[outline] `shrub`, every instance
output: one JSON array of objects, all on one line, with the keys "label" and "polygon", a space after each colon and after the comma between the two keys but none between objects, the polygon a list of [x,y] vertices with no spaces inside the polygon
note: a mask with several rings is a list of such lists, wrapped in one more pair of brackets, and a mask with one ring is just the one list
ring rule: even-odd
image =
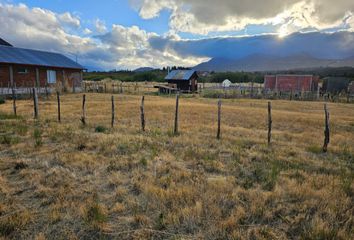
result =
[{"label": "shrub", "polygon": [[9,145],[16,144],[19,142],[19,138],[16,136],[11,135],[7,134],[0,136],[0,144],[5,144]]},{"label": "shrub", "polygon": [[99,126],[101,125],[97,126],[96,125],[95,132],[98,133],[105,133],[107,130],[107,128],[103,126]]},{"label": "shrub", "polygon": [[0,105],[3,104],[5,104],[6,101],[5,100],[3,97],[0,97]]}]

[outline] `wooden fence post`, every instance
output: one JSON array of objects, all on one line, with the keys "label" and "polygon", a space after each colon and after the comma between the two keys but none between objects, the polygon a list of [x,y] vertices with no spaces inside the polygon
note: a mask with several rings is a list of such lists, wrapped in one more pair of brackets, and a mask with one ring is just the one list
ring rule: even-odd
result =
[{"label": "wooden fence post", "polygon": [[217,139],[220,139],[221,137],[221,105],[222,105],[220,97],[219,96],[218,103],[218,119],[217,134]]},{"label": "wooden fence post", "polygon": [[83,125],[86,125],[86,104],[85,106],[86,100],[86,96],[87,95],[83,94],[82,109],[82,114],[81,121]]},{"label": "wooden fence post", "polygon": [[268,102],[268,144],[269,146],[271,142],[271,138],[272,124],[272,115],[271,113],[272,109],[271,102]]},{"label": "wooden fence post", "polygon": [[14,115],[17,116],[17,112],[16,99],[16,95],[15,90],[16,89],[12,88],[12,93],[13,103],[13,107]]},{"label": "wooden fence post", "polygon": [[39,115],[38,103],[38,99],[37,92],[36,88],[33,88],[33,92],[34,108],[34,118],[37,119],[38,119]]},{"label": "wooden fence post", "polygon": [[60,94],[58,90],[57,93],[57,100],[58,114],[58,122],[61,123],[61,113],[60,98]]},{"label": "wooden fence post", "polygon": [[327,150],[328,146],[328,145],[330,141],[330,134],[329,119],[329,115],[330,115],[328,111],[327,104],[324,104],[325,118],[325,129],[324,134],[325,136],[324,141],[323,152],[326,153],[328,149]]},{"label": "wooden fence post", "polygon": [[112,113],[111,126],[113,129],[115,122],[115,108],[114,95],[113,97],[112,95],[111,100]]},{"label": "wooden fence post", "polygon": [[45,83],[45,92],[46,100],[48,100],[48,94],[49,96],[48,87],[48,83]]},{"label": "wooden fence post", "polygon": [[177,92],[176,98],[176,102],[175,117],[174,132],[175,135],[179,134],[178,133],[178,123],[179,115],[178,117],[179,113],[179,95]]},{"label": "wooden fence post", "polygon": [[144,104],[144,100],[145,100],[144,96],[142,96],[141,105],[140,107],[141,111],[141,124],[142,130],[144,133],[145,129],[145,119]]}]

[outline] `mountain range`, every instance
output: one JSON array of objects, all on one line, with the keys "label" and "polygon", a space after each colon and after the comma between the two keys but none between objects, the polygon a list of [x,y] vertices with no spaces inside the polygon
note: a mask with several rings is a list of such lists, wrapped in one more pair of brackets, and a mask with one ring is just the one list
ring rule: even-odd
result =
[{"label": "mountain range", "polygon": [[347,58],[343,59],[325,59],[317,58],[305,53],[295,54],[297,55],[284,56],[280,57],[271,55],[256,54],[250,55],[246,57],[238,59],[218,58],[213,58],[207,62],[202,63],[194,67],[195,70],[200,71],[214,71],[218,72],[233,71],[243,71],[247,72],[262,71],[276,71],[297,70],[306,69],[340,67],[354,67],[354,57]]}]

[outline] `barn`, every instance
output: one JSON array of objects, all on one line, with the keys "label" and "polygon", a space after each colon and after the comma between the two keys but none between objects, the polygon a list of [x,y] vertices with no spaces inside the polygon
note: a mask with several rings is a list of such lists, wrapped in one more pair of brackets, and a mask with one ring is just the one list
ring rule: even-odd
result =
[{"label": "barn", "polygon": [[319,77],[311,75],[266,75],[264,78],[264,88],[266,91],[295,92],[312,92],[317,91],[318,87],[319,79]]},{"label": "barn", "polygon": [[81,87],[82,80],[82,76],[84,68],[79,64],[73,61],[64,55],[57,53],[34,50],[14,47],[2,39],[0,39],[0,89],[10,89],[15,88],[19,90],[32,87],[43,88],[50,88],[59,87],[63,90],[71,91],[78,87]]},{"label": "barn", "polygon": [[192,70],[172,70],[165,78],[165,79],[171,87],[172,86],[176,86],[176,87],[179,91],[186,92],[196,92],[198,89],[198,75],[196,71]]}]

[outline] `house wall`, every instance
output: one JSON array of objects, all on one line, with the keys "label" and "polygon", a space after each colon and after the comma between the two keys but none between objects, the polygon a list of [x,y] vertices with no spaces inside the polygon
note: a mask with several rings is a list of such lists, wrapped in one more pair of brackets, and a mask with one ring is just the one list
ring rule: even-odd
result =
[{"label": "house wall", "polygon": [[6,66],[0,65],[0,88],[10,87],[9,78],[10,74],[9,73],[9,68]]},{"label": "house wall", "polygon": [[187,80],[168,80],[168,83],[171,84],[176,84],[178,89],[182,90],[183,91],[188,91],[190,90],[189,81]]},{"label": "house wall", "polygon": [[183,91],[190,91],[194,92],[198,90],[198,84],[197,80],[198,78],[197,76],[193,76],[190,80],[168,80],[168,83],[171,84],[176,84],[178,89],[182,90]]},{"label": "house wall", "polygon": [[[39,79],[40,87],[45,87],[47,83],[47,70],[52,70],[56,71],[56,84],[51,85],[61,85],[63,87],[68,87],[72,88],[74,84],[76,87],[81,86],[82,78],[82,70],[71,69],[57,68],[37,67],[26,65],[13,65],[13,77],[14,83],[17,88],[26,87],[32,87],[36,86],[36,68],[38,68],[39,74]],[[11,87],[10,78],[10,74],[9,65],[3,64],[0,67],[0,87]],[[28,72],[26,73],[19,73],[19,70],[25,68]],[[55,87],[51,86],[49,87]]]}]

